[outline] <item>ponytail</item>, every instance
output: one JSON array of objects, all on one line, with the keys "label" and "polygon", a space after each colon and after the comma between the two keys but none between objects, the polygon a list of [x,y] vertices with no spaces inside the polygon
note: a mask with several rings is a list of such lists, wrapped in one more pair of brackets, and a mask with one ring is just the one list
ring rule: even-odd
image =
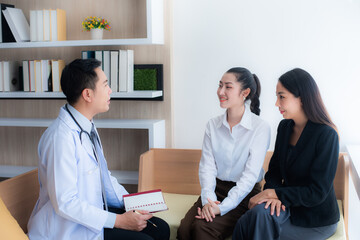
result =
[{"label": "ponytail", "polygon": [[261,91],[261,87],[260,82],[258,78],[255,74],[252,74],[253,77],[256,84],[256,90],[253,92],[252,90],[253,94],[249,93],[251,102],[250,107],[251,112],[252,112],[257,115],[260,115],[260,101],[259,99]]}]

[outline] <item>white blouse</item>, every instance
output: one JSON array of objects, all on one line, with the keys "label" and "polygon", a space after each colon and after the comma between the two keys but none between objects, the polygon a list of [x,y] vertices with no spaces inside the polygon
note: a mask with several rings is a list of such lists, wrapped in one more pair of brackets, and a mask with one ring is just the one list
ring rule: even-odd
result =
[{"label": "white blouse", "polygon": [[245,111],[240,122],[232,128],[232,133],[230,127],[227,121],[227,113],[211,119],[207,124],[203,143],[202,154],[199,167],[199,176],[201,187],[201,199],[204,206],[207,202],[207,197],[216,202],[217,198],[215,192],[216,182],[216,178],[225,181],[229,181],[236,182],[236,186],[230,189],[227,196],[219,205],[221,216],[238,206],[243,199],[250,193],[256,183],[262,181],[265,172],[262,168],[266,153],[268,149],[270,141],[270,128],[269,124],[250,111],[249,105],[245,103]]}]

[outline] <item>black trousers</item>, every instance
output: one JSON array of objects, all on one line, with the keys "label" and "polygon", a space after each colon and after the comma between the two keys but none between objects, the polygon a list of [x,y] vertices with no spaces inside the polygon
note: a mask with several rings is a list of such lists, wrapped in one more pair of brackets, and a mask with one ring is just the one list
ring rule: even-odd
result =
[{"label": "black trousers", "polygon": [[[145,228],[140,232],[122,229],[115,228],[111,229],[107,228],[104,229],[104,239],[107,240],[168,240],[170,236],[170,230],[168,225],[165,221],[161,219],[153,216],[150,220],[157,225],[157,228],[152,225],[148,223],[146,228]],[[109,208],[109,212],[120,214],[126,212],[122,209],[113,208]]]}]

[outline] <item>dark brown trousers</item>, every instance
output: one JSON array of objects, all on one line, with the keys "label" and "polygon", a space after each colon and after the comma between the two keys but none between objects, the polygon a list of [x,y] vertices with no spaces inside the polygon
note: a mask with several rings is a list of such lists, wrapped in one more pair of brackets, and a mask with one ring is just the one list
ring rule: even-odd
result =
[{"label": "dark brown trousers", "polygon": [[[261,191],[260,183],[257,183],[252,190],[243,200],[237,207],[222,216],[218,215],[214,218],[212,222],[207,222],[204,220],[196,219],[197,211],[198,207],[202,208],[201,197],[194,204],[189,210],[185,216],[181,221],[180,226],[177,233],[177,238],[180,240],[199,240],[224,239],[230,236],[233,232],[234,227],[237,221],[248,209],[248,203],[251,197],[255,195]],[[229,191],[236,183],[232,182],[222,181],[217,178],[215,193],[219,201],[222,201],[227,195]]]}]

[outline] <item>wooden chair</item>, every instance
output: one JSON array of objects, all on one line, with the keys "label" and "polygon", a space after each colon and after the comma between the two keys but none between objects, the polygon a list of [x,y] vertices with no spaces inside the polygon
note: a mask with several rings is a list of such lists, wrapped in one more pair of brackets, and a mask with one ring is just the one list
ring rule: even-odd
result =
[{"label": "wooden chair", "polygon": [[36,169],[20,175],[0,182],[0,196],[3,201],[12,215],[17,221],[25,233],[27,233],[27,225],[29,218],[37,200],[39,195],[39,191],[38,170]]}]

